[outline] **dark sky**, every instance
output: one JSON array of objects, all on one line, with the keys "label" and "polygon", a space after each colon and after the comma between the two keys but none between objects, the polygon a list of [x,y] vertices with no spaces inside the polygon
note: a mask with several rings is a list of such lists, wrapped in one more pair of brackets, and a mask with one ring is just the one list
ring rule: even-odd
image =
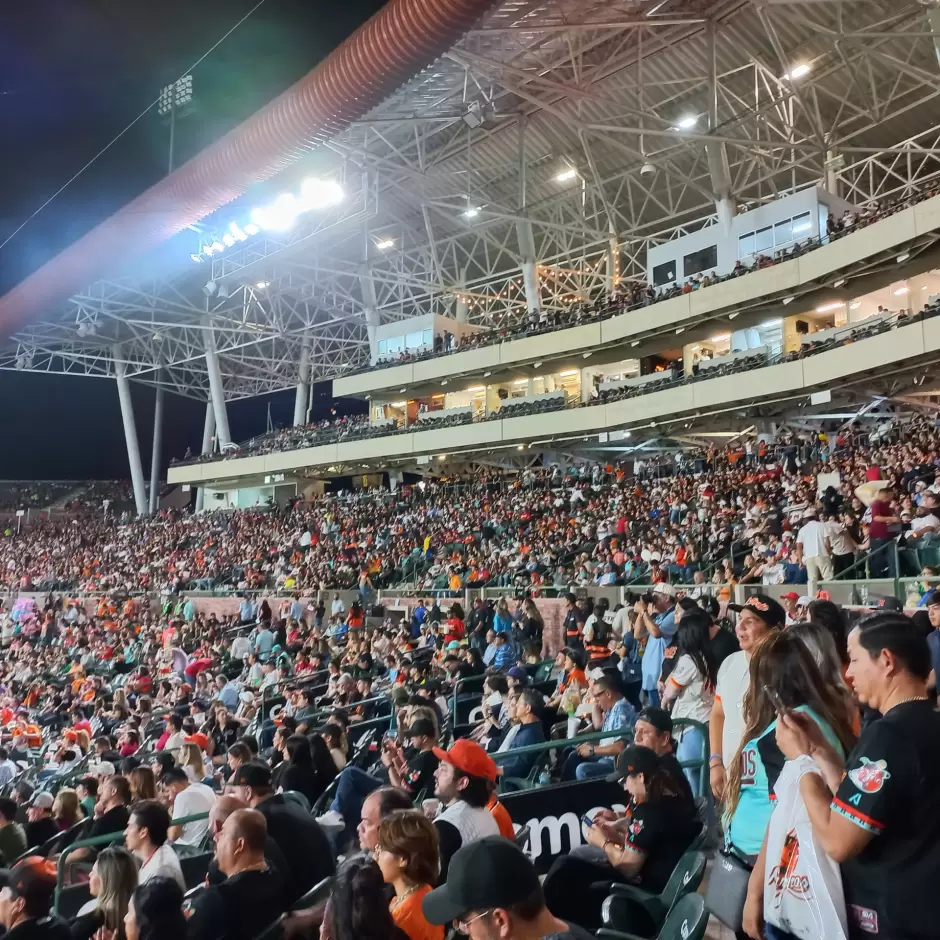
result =
[{"label": "dark sky", "polygon": [[[162,87],[177,78],[254,6],[258,0],[32,0],[21,4],[3,4],[0,13],[0,121],[4,146],[0,150],[0,242],[142,111]],[[177,166],[232,128],[309,71],[317,62],[384,4],[384,0],[267,0],[193,72],[196,112],[176,125]],[[128,471],[116,389],[112,380],[0,372],[0,442],[0,479],[70,479],[128,477]],[[0,250],[0,294],[166,173],[168,129],[152,111]],[[182,455],[187,445],[199,449],[205,406],[173,396],[167,396],[164,456]],[[294,394],[289,392],[228,406],[233,438],[247,438],[264,430],[268,400],[276,424],[290,423]],[[142,456],[149,461],[152,431],[153,391],[134,385],[134,402]],[[329,414],[328,389],[320,389],[315,417]]]}]

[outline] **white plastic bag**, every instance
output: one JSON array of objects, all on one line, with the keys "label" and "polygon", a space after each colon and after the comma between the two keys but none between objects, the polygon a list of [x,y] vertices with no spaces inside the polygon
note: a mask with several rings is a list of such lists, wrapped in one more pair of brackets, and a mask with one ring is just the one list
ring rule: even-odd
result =
[{"label": "white plastic bag", "polygon": [[800,778],[806,773],[822,773],[815,761],[806,755],[786,763],[775,785],[776,804],[768,827],[764,890],[764,918],[766,922],[785,930],[804,940],[847,940],[847,921],[839,866],[825,852],[815,839],[799,786]]}]

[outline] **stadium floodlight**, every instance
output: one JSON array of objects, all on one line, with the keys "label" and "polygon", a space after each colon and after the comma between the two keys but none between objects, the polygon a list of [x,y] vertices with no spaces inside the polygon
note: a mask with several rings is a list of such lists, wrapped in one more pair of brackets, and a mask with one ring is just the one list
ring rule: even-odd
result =
[{"label": "stadium floodlight", "polygon": [[480,212],[480,208],[471,206],[466,209],[463,214],[466,218],[471,219],[476,218]]},{"label": "stadium floodlight", "polygon": [[263,290],[270,286],[269,285],[270,282],[266,281],[258,281],[255,286],[258,290]]},{"label": "stadium floodlight", "polygon": [[676,129],[681,130],[690,130],[697,124],[699,119],[697,115],[689,114],[679,119],[676,125]]},{"label": "stadium floodlight", "polygon": [[[291,228],[301,214],[313,210],[325,210],[337,205],[345,198],[343,188],[335,180],[309,179],[303,182],[299,197],[291,193],[283,193],[268,205],[253,209],[250,214],[251,221],[243,224],[233,220],[223,234],[202,247],[201,254],[210,257],[216,253],[220,253],[265,231],[283,232]],[[204,260],[196,255],[190,255],[194,262]],[[390,247],[395,243],[388,239],[386,247]]]},{"label": "stadium floodlight", "polygon": [[161,117],[171,115],[174,110],[179,110],[191,103],[193,95],[193,78],[191,74],[183,77],[171,84],[164,87],[160,92],[157,105],[158,113]]},{"label": "stadium floodlight", "polygon": [[285,193],[278,197],[273,203],[266,207],[254,209],[251,213],[251,221],[257,225],[263,230],[276,231],[285,231],[292,227],[301,211],[297,199],[293,194]]},{"label": "stadium floodlight", "polygon": [[336,205],[343,201],[344,195],[342,187],[334,180],[326,180],[315,178],[304,180],[301,186],[300,204],[300,211],[315,209],[322,210]]},{"label": "stadium floodlight", "polygon": [[395,243],[393,239],[384,239],[376,243],[376,246],[379,250],[384,251],[388,250],[394,247]]},{"label": "stadium floodlight", "polygon": [[563,183],[572,180],[578,176],[577,170],[573,167],[569,167],[558,173],[555,177],[556,182]]},{"label": "stadium floodlight", "polygon": [[193,97],[193,78],[190,74],[182,77],[175,82],[164,87],[158,96],[157,107],[159,116],[167,121],[170,129],[169,146],[168,173],[172,173],[174,166],[175,123],[177,114],[191,104]]}]

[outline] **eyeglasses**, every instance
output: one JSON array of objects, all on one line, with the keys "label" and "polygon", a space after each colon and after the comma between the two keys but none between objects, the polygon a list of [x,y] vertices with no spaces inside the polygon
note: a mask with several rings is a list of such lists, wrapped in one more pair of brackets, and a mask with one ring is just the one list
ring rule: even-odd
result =
[{"label": "eyeglasses", "polygon": [[453,919],[453,927],[459,932],[463,934],[469,934],[469,925],[492,912],[491,908],[467,920]]}]

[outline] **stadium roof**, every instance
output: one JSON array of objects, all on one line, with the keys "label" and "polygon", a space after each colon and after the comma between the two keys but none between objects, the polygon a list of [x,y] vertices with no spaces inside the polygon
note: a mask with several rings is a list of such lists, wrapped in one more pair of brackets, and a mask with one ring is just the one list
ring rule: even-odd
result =
[{"label": "stadium roof", "polygon": [[[367,309],[377,310],[383,322],[429,312],[454,313],[458,292],[470,305],[470,320],[493,325],[524,310],[519,225],[532,225],[545,305],[558,305],[603,286],[612,238],[622,277],[643,275],[647,246],[715,220],[716,200],[726,188],[740,210],[837,176],[845,198],[857,204],[898,194],[940,173],[938,22],[936,7],[909,0],[803,0],[618,0],[508,0],[497,4],[456,45],[385,100],[282,172],[137,260],[103,271],[88,270],[89,287],[39,311],[0,348],[0,368],[113,377],[115,342],[131,378],[206,401],[205,331],[212,322],[227,399],[236,399],[296,385],[302,348],[308,347],[314,381],[333,377],[368,358]],[[283,191],[297,192],[308,175],[341,182],[346,198],[334,207],[306,212],[285,233],[263,232],[207,257],[202,251]]]}]

